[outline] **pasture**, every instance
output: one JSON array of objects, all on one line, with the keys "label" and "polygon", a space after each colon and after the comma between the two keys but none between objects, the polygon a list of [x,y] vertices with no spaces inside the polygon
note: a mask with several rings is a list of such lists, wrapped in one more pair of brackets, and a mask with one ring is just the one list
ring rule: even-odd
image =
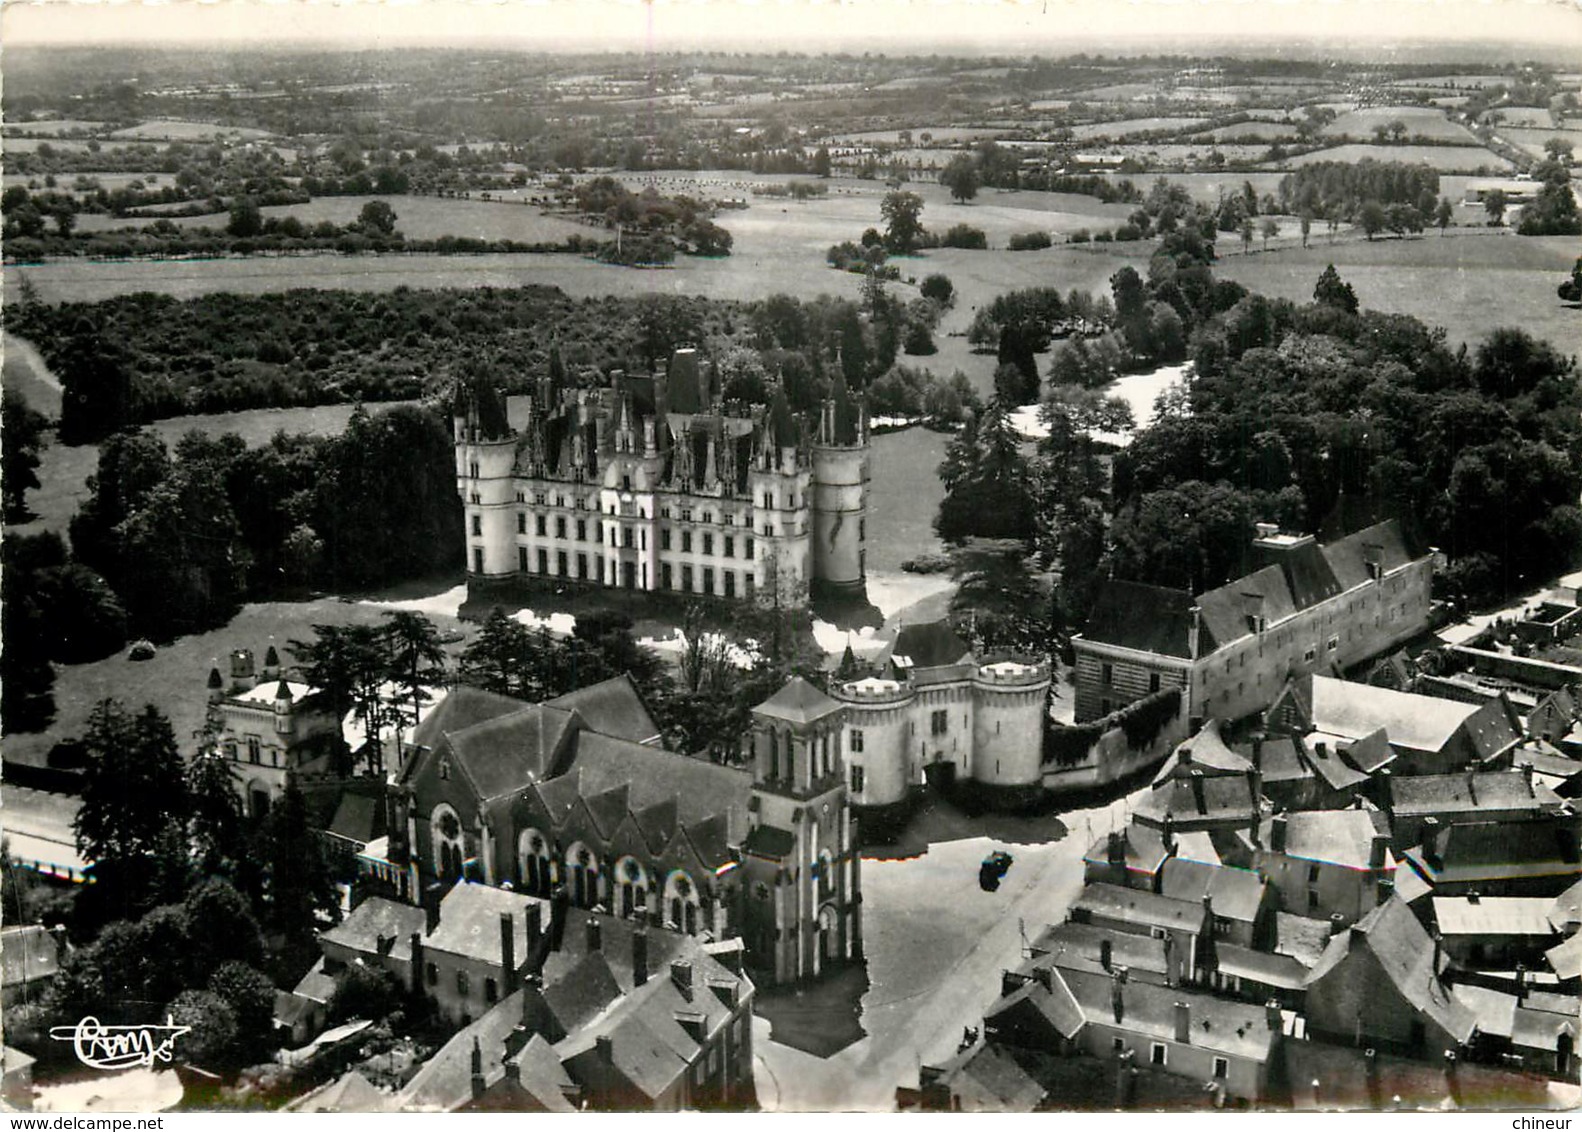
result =
[{"label": "pasture", "polygon": [[1137,134],[1165,131],[1176,131],[1183,132],[1205,124],[1207,119],[1190,117],[1151,117],[1147,118],[1133,118],[1079,125],[1071,128],[1072,136],[1080,140],[1099,138],[1119,138]]},{"label": "pasture", "polygon": [[217,123],[168,119],[154,119],[110,133],[107,137],[128,140],[187,141],[215,139],[262,140],[272,136],[266,131],[254,128],[225,126]]},{"label": "pasture", "polygon": [[1435,233],[1411,240],[1354,240],[1331,245],[1315,239],[1311,248],[1290,247],[1266,254],[1227,256],[1216,267],[1216,274],[1264,294],[1300,302],[1311,301],[1313,288],[1326,265],[1333,263],[1344,281],[1352,285],[1363,308],[1411,315],[1446,330],[1450,342],[1475,344],[1498,326],[1517,325],[1567,352],[1574,352],[1579,329],[1577,313],[1559,303],[1554,290],[1577,256],[1576,240],[1569,237],[1522,238],[1508,232],[1486,230],[1443,238]]},{"label": "pasture", "polygon": [[1500,105],[1497,111],[1500,123],[1507,126],[1539,129],[1552,127],[1556,125],[1550,112],[1547,107]]},{"label": "pasture", "polygon": [[1582,153],[1582,129],[1526,128],[1510,128],[1502,126],[1497,128],[1498,136],[1514,144],[1536,157],[1543,157],[1545,153],[1545,145],[1551,138],[1559,138],[1571,143],[1575,152]]},{"label": "pasture", "polygon": [[1461,173],[1474,174],[1484,170],[1494,173],[1507,171],[1515,167],[1512,162],[1480,146],[1437,146],[1381,145],[1354,143],[1314,151],[1290,158],[1282,164],[1289,168],[1326,161],[1353,163],[1365,159],[1402,162],[1426,165],[1445,173]]},{"label": "pasture", "polygon": [[1191,140],[1198,142],[1212,141],[1221,142],[1232,142],[1248,139],[1260,139],[1267,142],[1282,139],[1294,138],[1296,133],[1294,124],[1287,121],[1257,120],[1214,129]]},{"label": "pasture", "polygon": [[1438,141],[1476,143],[1475,135],[1458,123],[1451,122],[1441,109],[1429,107],[1407,106],[1385,106],[1354,110],[1340,115],[1336,120],[1323,128],[1322,133],[1325,137],[1370,137],[1375,128],[1399,121],[1405,126],[1408,136],[1422,136]]},{"label": "pasture", "polygon": [[76,119],[43,119],[31,121],[9,121],[4,124],[4,135],[8,142],[13,135],[33,136],[48,138],[58,137],[72,133],[98,133],[107,123]]}]

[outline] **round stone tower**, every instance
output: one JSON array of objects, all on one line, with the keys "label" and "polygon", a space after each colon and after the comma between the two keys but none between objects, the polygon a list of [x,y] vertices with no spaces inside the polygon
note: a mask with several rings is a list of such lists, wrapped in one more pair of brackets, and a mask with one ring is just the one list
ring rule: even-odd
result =
[{"label": "round stone tower", "polygon": [[458,390],[454,411],[457,481],[465,515],[468,578],[500,578],[517,573],[518,557],[515,550],[516,506],[514,473],[516,438],[508,423],[504,404],[493,388],[481,382]]},{"label": "round stone tower", "polygon": [[1044,722],[1052,674],[1049,665],[1021,657],[1006,657],[980,662],[971,674],[975,701],[972,777],[983,792],[999,795],[999,804],[1013,805],[1034,800],[1042,791],[1042,757]]},{"label": "round stone tower", "polygon": [[862,594],[865,588],[866,496],[869,477],[868,428],[864,403],[852,398],[838,369],[831,397],[823,403],[820,424],[812,450],[813,578],[814,590],[834,594]]}]

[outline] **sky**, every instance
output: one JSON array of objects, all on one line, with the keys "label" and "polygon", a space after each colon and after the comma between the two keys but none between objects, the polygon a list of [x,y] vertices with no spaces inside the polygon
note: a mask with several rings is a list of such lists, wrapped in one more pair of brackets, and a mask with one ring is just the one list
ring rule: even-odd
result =
[{"label": "sky", "polygon": [[1239,44],[1365,57],[1387,55],[1409,42],[1454,45],[1460,58],[1518,55],[1525,44],[1582,61],[1582,0],[341,0],[97,0],[5,0],[0,25],[7,48],[37,44],[82,43],[188,46],[307,41],[359,47],[397,47],[417,44],[562,49],[654,50],[853,51],[1033,54],[1159,50],[1165,47],[1202,52]]}]

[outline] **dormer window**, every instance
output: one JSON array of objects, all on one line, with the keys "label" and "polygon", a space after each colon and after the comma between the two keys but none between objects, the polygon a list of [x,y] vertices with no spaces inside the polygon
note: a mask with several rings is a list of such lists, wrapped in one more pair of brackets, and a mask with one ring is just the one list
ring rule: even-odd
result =
[{"label": "dormer window", "polygon": [[448,759],[441,759],[439,766],[439,776],[441,780],[448,780],[450,777],[450,764]]}]

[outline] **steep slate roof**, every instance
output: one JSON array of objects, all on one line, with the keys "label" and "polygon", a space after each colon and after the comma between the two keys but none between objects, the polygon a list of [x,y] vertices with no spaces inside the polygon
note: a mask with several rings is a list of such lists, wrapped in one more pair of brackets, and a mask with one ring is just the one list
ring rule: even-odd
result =
[{"label": "steep slate roof", "polygon": [[[540,1035],[534,1034],[524,1046],[511,1060],[518,1067],[519,1077],[518,1088],[529,1094],[548,1112],[569,1112],[575,1109],[566,1098],[566,1093],[575,1088],[575,1084],[566,1073],[550,1044]],[[518,1107],[507,1111],[521,1111]]]},{"label": "steep slate roof", "polygon": [[1271,565],[1197,596],[1196,603],[1202,611],[1203,622],[1210,630],[1216,642],[1225,644],[1254,633],[1257,627],[1252,613],[1259,613],[1266,624],[1272,625],[1293,615],[1299,609],[1281,567]]},{"label": "steep slate roof", "polygon": [[465,685],[458,685],[449,691],[413,731],[410,741],[415,746],[435,747],[441,736],[449,732],[461,731],[490,719],[526,709],[530,706],[524,701]]},{"label": "steep slate roof", "polygon": [[1032,942],[1035,954],[1018,967],[1019,972],[1027,973],[1050,966],[1096,972],[1104,970],[1101,959],[1103,942],[1111,943],[1111,967],[1122,966],[1133,972],[1146,971],[1162,976],[1168,973],[1169,965],[1164,941],[1150,936],[1071,921],[1047,927]]},{"label": "steep slate roof", "polygon": [[1421,847],[1406,851],[1412,866],[1433,883],[1460,883],[1479,880],[1533,877],[1556,877],[1558,885],[1582,873],[1576,831],[1560,821],[1534,820],[1521,822],[1488,822],[1455,824],[1442,829],[1438,836],[1438,865],[1433,865]]},{"label": "steep slate roof", "polygon": [[[1368,781],[1369,775],[1354,765],[1348,756],[1351,750],[1361,747],[1365,750],[1377,740],[1369,737],[1343,748],[1324,737],[1313,735],[1305,748],[1308,764],[1332,791],[1344,791]],[[1381,730],[1373,736],[1382,735]]]},{"label": "steep slate roof", "polygon": [[1201,902],[1194,903],[1143,891],[1100,883],[1087,885],[1072,904],[1072,912],[1083,912],[1091,916],[1143,927],[1179,928],[1196,931],[1202,926],[1204,912]]},{"label": "steep slate roof", "polygon": [[0,967],[3,971],[3,985],[14,988],[34,981],[53,978],[59,971],[60,962],[59,947],[54,937],[42,925],[27,925],[7,928],[0,932]]},{"label": "steep slate roof", "polygon": [[393,1098],[377,1089],[361,1074],[354,1070],[287,1105],[287,1111],[311,1113],[376,1113],[386,1111],[392,1106]]},{"label": "steep slate roof", "polygon": [[[1194,597],[1186,591],[1153,586],[1137,582],[1109,579],[1100,589],[1082,635],[1084,639],[1149,653],[1189,659],[1189,631]],[[1214,646],[1212,634],[1205,628],[1200,637],[1199,652],[1205,656]]]},{"label": "steep slate roof", "polygon": [[767,700],[753,708],[754,713],[799,724],[811,722],[839,710],[841,705],[800,676],[794,676]]},{"label": "steep slate roof", "polygon": [[1198,777],[1175,777],[1162,784],[1157,784],[1137,803],[1134,816],[1162,825],[1168,817],[1181,824],[1210,822],[1252,824],[1259,817],[1259,797],[1248,776],[1205,775]]},{"label": "steep slate roof", "polygon": [[1112,1006],[1112,978],[1067,970],[1062,976],[1077,1001],[1086,1020],[1153,1038],[1175,1041],[1176,1003],[1189,1006],[1191,1045],[1215,1052],[1259,1062],[1268,1060],[1278,1040],[1278,1031],[1270,1029],[1264,1006],[1218,998],[1186,987],[1167,987],[1129,981],[1122,987],[1122,1020],[1116,1023]]},{"label": "steep slate roof", "polygon": [[1200,770],[1206,775],[1229,775],[1244,774],[1253,769],[1252,763],[1245,753],[1227,744],[1220,731],[1221,721],[1211,718],[1197,734],[1179,744],[1174,753],[1175,757],[1165,761],[1155,779],[1156,784],[1167,778],[1190,777],[1192,770]]},{"label": "steep slate roof", "polygon": [[1216,972],[1221,975],[1253,981],[1263,985],[1294,991],[1301,990],[1305,985],[1308,969],[1299,959],[1289,955],[1259,951],[1217,940],[1215,947]]},{"label": "steep slate roof", "polygon": [[1530,786],[1522,771],[1498,771],[1472,774],[1459,774],[1404,776],[1391,780],[1391,810],[1398,815],[1439,815],[1477,812],[1481,810],[1556,810],[1564,803],[1552,790],[1536,782]]},{"label": "steep slate roof", "polygon": [[514,713],[493,718],[460,731],[445,733],[440,750],[449,750],[485,801],[518,792],[526,786],[553,774],[555,755],[573,723],[572,713],[543,704],[531,706]]},{"label": "steep slate roof", "polygon": [[1031,979],[998,1000],[984,1012],[985,1026],[1025,1002],[1046,1019],[1057,1032],[1068,1039],[1074,1037],[1086,1023],[1086,1019],[1061,970],[1055,968],[1049,970],[1047,988],[1040,979]]},{"label": "steep slate roof", "polygon": [[367,795],[348,790],[342,794],[333,817],[328,826],[327,832],[354,842],[365,845],[383,832],[383,807],[380,799]]},{"label": "steep slate roof", "polygon": [[[1370,812],[1360,809],[1300,811],[1285,814],[1286,828],[1285,856],[1362,870],[1369,868],[1373,839],[1378,829]],[[1263,845],[1271,845],[1272,818],[1265,822],[1262,831]],[[1391,857],[1386,849],[1384,868],[1394,867]]]},{"label": "steep slate roof", "polygon": [[1327,921],[1284,912],[1276,912],[1274,953],[1294,958],[1305,967],[1310,968],[1317,964],[1322,956],[1331,936],[1331,924]]},{"label": "steep slate roof", "polygon": [[1556,934],[1549,917],[1552,900],[1542,897],[1483,897],[1474,900],[1467,897],[1433,897],[1432,902],[1435,922],[1443,935],[1483,935],[1500,936],[1513,935],[1552,936]]},{"label": "steep slate roof", "polygon": [[[1160,830],[1150,826],[1133,823],[1119,831],[1124,854],[1124,865],[1130,871],[1155,874],[1169,854],[1165,848]],[[1099,865],[1109,864],[1108,850],[1109,837],[1105,834],[1097,839],[1084,856],[1084,862]]]},{"label": "steep slate roof", "polygon": [[591,798],[617,787],[627,787],[626,804],[634,814],[662,804],[674,802],[679,820],[690,829],[710,818],[744,815],[753,777],[747,770],[586,731],[577,734],[575,749],[564,777],[576,776],[576,786],[582,797]]},{"label": "steep slate roof", "polygon": [[565,1033],[573,1033],[613,1003],[623,992],[600,944],[602,951],[585,953],[573,966],[544,989],[543,997]]},{"label": "steep slate roof", "polygon": [[[1374,1065],[1376,1075],[1371,1087],[1363,1049],[1314,1041],[1292,1041],[1284,1044],[1288,1078],[1302,1084],[1291,1089],[1293,1110],[1303,1111],[1377,1110],[1385,1106],[1394,1107],[1396,1096],[1405,1110],[1479,1110],[1540,1111],[1552,1105],[1545,1079],[1463,1059],[1456,1064],[1454,1088],[1449,1082],[1443,1065],[1377,1052]],[[1308,1082],[1320,1081],[1316,1094]]]},{"label": "steep slate roof", "polygon": [[1317,674],[1306,674],[1292,681],[1315,730],[1358,741],[1383,727],[1394,746],[1435,753],[1445,747],[1461,724],[1480,710],[1477,706],[1350,682]]},{"label": "steep slate roof", "polygon": [[1251,923],[1258,917],[1266,891],[1266,884],[1258,874],[1248,870],[1202,864],[1194,861],[1172,859],[1166,861],[1161,872],[1161,894],[1176,899],[1201,903],[1204,895],[1210,895],[1214,916]]},{"label": "steep slate roof", "polygon": [[1569,980],[1582,977],[1582,934],[1577,934],[1545,952],[1545,957],[1551,969],[1560,979]]},{"label": "steep slate roof", "polygon": [[475,1039],[480,1047],[485,1075],[499,1077],[508,1044],[522,1018],[524,990],[517,990],[504,998],[475,1021],[455,1033],[418,1071],[397,1096],[401,1111],[451,1112],[472,1098],[472,1053]]},{"label": "steep slate roof", "polygon": [[410,938],[413,932],[424,932],[426,925],[426,914],[422,908],[373,895],[363,900],[338,924],[320,933],[319,939],[364,954],[377,954],[379,938],[394,938],[391,957],[410,962]]},{"label": "steep slate roof", "polygon": [[957,1098],[960,1111],[974,1113],[1029,1113],[1034,1111],[1047,1095],[1047,1091],[1024,1070],[1008,1052],[994,1044],[978,1044],[940,1067],[938,1083],[947,1087],[953,1098]]},{"label": "steep slate roof", "polygon": [[[1314,773],[1309,763],[1301,738],[1285,736],[1272,736],[1264,739],[1259,749],[1259,771],[1262,782],[1268,784],[1303,781],[1312,777]],[[1251,762],[1251,744],[1236,745],[1236,751]]]},{"label": "steep slate roof", "polygon": [[907,658],[913,668],[931,668],[952,666],[962,663],[971,657],[971,647],[956,634],[946,620],[904,625],[899,632],[890,650],[892,658]]},{"label": "steep slate roof", "polygon": [[1331,571],[1343,589],[1350,589],[1370,579],[1369,562],[1374,561],[1387,573],[1410,563],[1413,559],[1398,520],[1389,519],[1322,546],[1322,552]]},{"label": "steep slate roof", "polygon": [[545,706],[568,712],[577,711],[588,726],[602,734],[637,743],[652,743],[660,738],[659,729],[628,674],[623,675],[585,687],[546,702]]},{"label": "steep slate roof", "polygon": [[1429,936],[1403,901],[1393,898],[1380,905],[1348,929],[1333,936],[1322,958],[1309,977],[1309,987],[1342,964],[1354,947],[1370,951],[1381,970],[1406,1002],[1436,1023],[1459,1042],[1469,1040],[1477,1018],[1450,994],[1434,969],[1435,949]]},{"label": "steep slate roof", "polygon": [[[454,954],[498,964],[501,960],[500,914],[505,913],[512,915],[516,957],[519,962],[528,957],[527,910],[530,905],[546,903],[536,898],[485,885],[460,883],[452,887],[441,902],[439,926],[424,940],[424,946],[430,950]],[[540,925],[547,928],[549,921],[549,907],[540,907]]]}]

